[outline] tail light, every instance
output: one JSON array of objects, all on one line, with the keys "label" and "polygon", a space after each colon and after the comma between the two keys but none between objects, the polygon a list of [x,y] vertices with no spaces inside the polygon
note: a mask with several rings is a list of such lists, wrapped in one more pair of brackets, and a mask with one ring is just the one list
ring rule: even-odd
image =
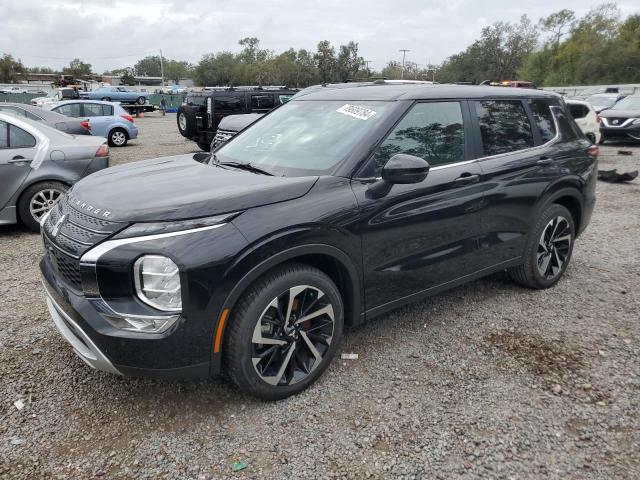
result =
[{"label": "tail light", "polygon": [[602,120],[600,116],[598,115],[596,115],[596,119],[597,123],[601,123]]},{"label": "tail light", "polygon": [[95,157],[108,157],[110,152],[109,148],[106,144],[102,144],[98,149],[96,152]]},{"label": "tail light", "polygon": [[134,123],[134,119],[132,115],[121,115],[121,119],[122,118],[132,123]]},{"label": "tail light", "polygon": [[597,158],[599,154],[599,149],[598,145],[592,145],[588,148],[587,149],[587,153],[589,156],[593,158]]},{"label": "tail light", "polygon": [[91,127],[89,121],[80,121],[80,125],[89,132],[91,132]]}]

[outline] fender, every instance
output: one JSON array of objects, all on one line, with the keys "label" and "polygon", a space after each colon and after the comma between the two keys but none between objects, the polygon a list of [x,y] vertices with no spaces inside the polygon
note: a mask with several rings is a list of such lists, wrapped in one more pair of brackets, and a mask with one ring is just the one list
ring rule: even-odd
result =
[{"label": "fender", "polygon": [[[531,218],[536,218],[550,203],[555,203],[557,199],[564,197],[570,197],[578,203],[579,207],[579,218],[582,220],[584,209],[584,197],[582,190],[584,183],[578,176],[574,179],[564,179],[549,186],[538,198],[535,207],[535,215]],[[580,221],[580,225],[576,225],[576,237],[583,221]]]},{"label": "fender", "polygon": [[[345,312],[345,317],[351,319],[350,325],[355,325],[364,322],[364,316],[361,303],[362,295],[362,283],[358,270],[349,256],[338,248],[327,244],[306,244],[289,248],[269,257],[256,265],[243,275],[231,290],[217,313],[214,327],[212,331],[212,338],[211,345],[216,345],[220,348],[212,348],[211,374],[216,375],[220,373],[222,360],[222,345],[227,325],[227,317],[244,291],[257,279],[269,270],[287,261],[304,255],[315,254],[321,254],[329,256],[336,260],[347,272],[349,276],[345,280],[349,290],[348,294],[352,299],[350,311]],[[268,247],[268,244],[263,244],[258,248],[233,263],[235,267],[262,248]]]}]

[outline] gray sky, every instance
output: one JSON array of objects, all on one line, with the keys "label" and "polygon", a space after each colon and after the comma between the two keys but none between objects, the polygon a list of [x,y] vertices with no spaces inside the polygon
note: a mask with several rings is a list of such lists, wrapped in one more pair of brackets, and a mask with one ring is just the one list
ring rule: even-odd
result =
[{"label": "gray sky", "polygon": [[[2,0],[3,31],[0,52],[13,54],[29,66],[41,65],[60,68],[76,56],[92,64],[96,73],[113,68],[133,65],[137,60],[162,48],[165,57],[185,60],[195,63],[206,53],[222,50],[239,51],[238,39],[249,36],[259,37],[262,47],[279,52],[291,47],[313,49],[320,40],[327,39],[337,46],[350,40],[359,42],[361,55],[379,69],[390,59],[401,60],[400,48],[410,49],[406,59],[423,65],[429,60],[434,64],[463,49],[477,38],[482,27],[499,20],[514,22],[525,12],[534,21],[562,8],[570,8],[580,15],[599,3],[579,0],[556,1],[552,0],[520,1],[490,0],[397,0],[389,2],[373,2],[369,0],[327,0],[310,2],[285,0],[178,1],[174,0],[49,0]],[[640,11],[636,0],[618,1],[623,17]]]}]

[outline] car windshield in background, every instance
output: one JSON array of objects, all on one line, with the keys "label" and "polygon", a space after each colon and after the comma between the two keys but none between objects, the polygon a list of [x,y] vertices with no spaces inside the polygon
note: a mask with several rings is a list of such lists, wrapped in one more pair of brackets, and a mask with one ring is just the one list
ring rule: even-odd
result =
[{"label": "car windshield in background", "polygon": [[640,110],[640,96],[631,96],[623,99],[613,106],[611,110]]},{"label": "car windshield in background", "polygon": [[345,159],[354,147],[363,137],[380,123],[389,107],[389,102],[369,101],[292,101],[277,109],[216,151],[216,160],[220,162],[235,162],[252,165],[276,175],[295,176],[330,174],[340,162]]},{"label": "car windshield in background", "polygon": [[617,96],[607,97],[602,96],[598,95],[590,96],[586,101],[592,105],[606,107],[610,107],[614,105],[618,97]]}]

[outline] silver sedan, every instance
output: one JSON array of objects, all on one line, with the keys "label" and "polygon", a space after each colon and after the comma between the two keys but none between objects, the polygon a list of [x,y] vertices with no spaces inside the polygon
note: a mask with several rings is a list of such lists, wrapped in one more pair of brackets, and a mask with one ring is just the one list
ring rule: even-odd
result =
[{"label": "silver sedan", "polygon": [[70,135],[50,127],[40,122],[5,114],[0,112],[0,224],[11,224],[20,221],[36,232],[39,228],[39,221],[76,181],[94,172],[108,167],[110,152],[104,138],[84,135],[80,136]]},{"label": "silver sedan", "polygon": [[16,103],[0,103],[0,112],[5,113],[12,114],[19,117],[42,122],[47,125],[56,129],[74,135],[91,135],[90,125],[88,119],[79,119],[73,118],[32,105]]}]

